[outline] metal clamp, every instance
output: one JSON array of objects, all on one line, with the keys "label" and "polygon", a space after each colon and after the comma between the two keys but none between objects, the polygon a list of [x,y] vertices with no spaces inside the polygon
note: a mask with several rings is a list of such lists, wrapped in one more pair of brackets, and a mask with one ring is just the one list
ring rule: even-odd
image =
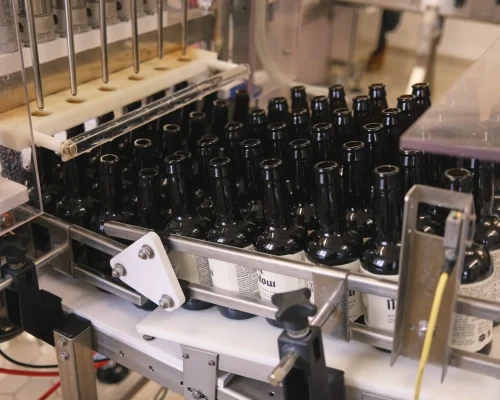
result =
[{"label": "metal clamp", "polygon": [[183,394],[186,399],[205,400],[216,400],[217,386],[218,354],[195,348],[181,345],[183,361],[184,385],[184,392]]}]

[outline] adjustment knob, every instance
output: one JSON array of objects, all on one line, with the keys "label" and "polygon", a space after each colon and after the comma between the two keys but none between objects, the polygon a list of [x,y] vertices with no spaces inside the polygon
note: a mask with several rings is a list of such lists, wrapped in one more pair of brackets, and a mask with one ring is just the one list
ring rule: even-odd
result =
[{"label": "adjustment knob", "polygon": [[308,317],[314,316],[317,311],[317,307],[309,301],[311,294],[310,290],[306,288],[283,293],[277,293],[272,296],[272,303],[278,307],[278,311],[276,313],[276,319],[284,324],[286,331],[299,331],[307,328],[309,324],[308,321]]}]

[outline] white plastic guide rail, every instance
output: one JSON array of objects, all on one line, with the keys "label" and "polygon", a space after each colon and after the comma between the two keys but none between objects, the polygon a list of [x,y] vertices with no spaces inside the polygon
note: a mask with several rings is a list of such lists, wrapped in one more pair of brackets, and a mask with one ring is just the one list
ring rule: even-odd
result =
[{"label": "white plastic guide rail", "polygon": [[170,312],[180,307],[186,300],[160,237],[155,232],[149,232],[110,260],[110,264],[113,269],[113,276],[118,277],[125,283],[157,304],[162,308]]}]

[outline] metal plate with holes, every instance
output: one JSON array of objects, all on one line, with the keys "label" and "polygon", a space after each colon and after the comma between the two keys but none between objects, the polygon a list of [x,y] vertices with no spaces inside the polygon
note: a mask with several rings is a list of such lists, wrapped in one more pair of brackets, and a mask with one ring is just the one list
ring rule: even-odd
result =
[{"label": "metal plate with holes", "polygon": [[205,400],[216,400],[217,384],[218,354],[186,346],[181,346],[183,360],[184,386],[184,392],[183,394],[186,399]]},{"label": "metal plate with holes", "polygon": [[343,293],[342,297],[337,299],[337,306],[335,310],[331,315],[322,328],[323,333],[336,337],[340,339],[349,340],[347,299],[346,280],[342,280],[328,277],[314,273],[314,266],[313,269],[314,302],[319,310],[330,298],[333,292],[341,286],[339,293]]}]

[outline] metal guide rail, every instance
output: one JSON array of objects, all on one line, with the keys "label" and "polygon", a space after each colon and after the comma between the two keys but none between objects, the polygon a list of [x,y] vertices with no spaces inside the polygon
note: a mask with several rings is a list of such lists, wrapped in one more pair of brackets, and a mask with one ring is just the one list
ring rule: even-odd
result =
[{"label": "metal guide rail", "polygon": [[[350,273],[338,268],[307,264],[274,256],[257,253],[179,236],[161,237],[167,250],[173,250],[240,264],[298,278],[311,280],[317,284],[325,286],[316,289],[331,294],[336,290],[333,286],[328,286],[328,279],[344,283],[344,290],[354,290],[378,296],[397,299],[398,285],[393,282],[356,273]],[[126,246],[113,240],[45,214],[38,218],[34,222],[48,229],[50,233],[53,250],[37,262],[37,266],[50,261],[54,268],[64,273],[78,278],[139,305],[144,304],[147,299],[133,290],[116,284],[96,275],[89,270],[73,264],[71,260],[71,240],[76,241],[114,256],[124,250]],[[188,296],[215,304],[233,308],[261,316],[274,318],[277,309],[274,305],[258,300],[242,296],[220,289],[189,283],[187,290]],[[323,332],[347,340],[354,340],[391,350],[393,343],[393,333],[368,327],[357,323],[346,324],[346,330],[338,329],[332,330],[331,321],[340,324],[335,311],[327,322],[323,317],[331,313],[317,314],[312,323],[323,326]],[[478,354],[452,350],[447,364],[500,379],[500,360]],[[462,296],[457,296],[456,312],[500,322],[500,303]],[[105,224],[105,231],[107,235],[135,241],[149,232],[147,229],[111,222]],[[317,303],[318,309],[322,308],[328,301],[321,298]],[[10,283],[3,282],[4,287]]]}]

